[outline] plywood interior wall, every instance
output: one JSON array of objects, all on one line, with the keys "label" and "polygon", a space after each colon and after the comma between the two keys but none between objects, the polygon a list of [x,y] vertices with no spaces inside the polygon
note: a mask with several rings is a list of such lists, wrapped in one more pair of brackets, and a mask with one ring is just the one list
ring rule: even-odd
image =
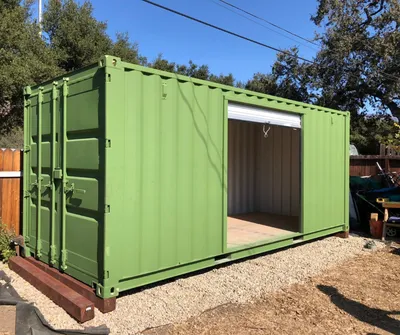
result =
[{"label": "plywood interior wall", "polygon": [[229,120],[228,127],[228,215],[232,215],[253,212],[266,212],[283,215],[299,216],[300,207],[300,135],[301,131],[286,127],[271,126],[267,138],[264,138],[263,124],[234,120]]}]

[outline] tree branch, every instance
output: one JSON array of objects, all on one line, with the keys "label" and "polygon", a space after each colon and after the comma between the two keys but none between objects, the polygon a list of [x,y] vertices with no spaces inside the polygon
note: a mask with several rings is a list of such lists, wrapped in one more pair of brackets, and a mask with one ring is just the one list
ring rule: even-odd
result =
[{"label": "tree branch", "polygon": [[390,111],[392,115],[400,119],[400,106],[392,99],[389,100],[389,98],[385,97],[383,93],[379,91],[374,90],[367,87],[365,91],[372,96],[379,99],[381,101],[382,105],[386,106]]},{"label": "tree branch", "polygon": [[[373,18],[371,18],[383,10],[384,6],[384,1],[386,0],[380,0],[380,5],[379,9],[372,13],[370,13],[368,8],[364,8],[364,11],[367,17],[367,19],[362,23],[361,23],[359,27],[364,27],[362,26],[367,25],[371,23]],[[369,5],[369,7],[376,5],[377,1],[373,2],[375,3]]]},{"label": "tree branch", "polygon": [[393,101],[389,101],[391,102],[385,103],[385,104],[390,110],[393,116],[395,116],[400,119],[400,106]]}]

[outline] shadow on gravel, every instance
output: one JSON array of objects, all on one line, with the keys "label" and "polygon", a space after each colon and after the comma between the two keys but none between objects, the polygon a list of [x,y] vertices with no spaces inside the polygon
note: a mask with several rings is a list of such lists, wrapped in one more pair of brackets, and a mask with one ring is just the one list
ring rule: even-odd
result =
[{"label": "shadow on gravel", "polygon": [[[261,257],[278,253],[291,249],[320,241],[332,236],[324,236],[311,240],[306,241],[299,244],[293,244],[257,254],[252,255],[242,258],[214,265],[214,266],[197,270],[179,275],[139,287],[124,291],[119,293],[117,300],[122,297],[127,296],[150,289],[155,287],[159,287],[166,284],[174,282],[180,279],[183,279],[193,277],[222,268],[228,267],[233,265],[247,262],[250,260],[256,259]],[[355,237],[360,235],[354,234]]]},{"label": "shadow on gravel", "polygon": [[400,256],[400,248],[398,249],[396,249],[390,252],[393,254]]},{"label": "shadow on gravel", "polygon": [[330,297],[331,302],[339,308],[349,314],[361,321],[384,330],[393,334],[399,334],[400,328],[400,321],[389,316],[392,315],[400,315],[400,311],[387,311],[369,307],[363,304],[345,297],[335,287],[323,285],[317,285],[318,289],[325,294]]},{"label": "shadow on gravel", "polygon": [[390,252],[393,254],[400,256],[400,247],[396,248],[395,248]]}]

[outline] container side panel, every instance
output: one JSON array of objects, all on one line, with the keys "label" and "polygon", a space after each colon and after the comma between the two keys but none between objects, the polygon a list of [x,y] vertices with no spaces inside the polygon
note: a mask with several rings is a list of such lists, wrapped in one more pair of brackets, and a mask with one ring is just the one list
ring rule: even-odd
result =
[{"label": "container side panel", "polygon": [[223,91],[219,89],[208,90],[208,105],[205,111],[207,111],[207,125],[208,145],[206,149],[207,153],[206,157],[207,181],[207,192],[205,195],[207,203],[207,226],[207,234],[205,237],[208,242],[208,254],[221,254],[226,245],[223,225],[226,219],[226,210],[224,210],[224,200],[227,194],[226,173],[226,165],[224,161],[227,150],[224,146],[226,142],[224,131],[224,124],[227,129],[227,121],[224,114],[224,100],[221,96]]},{"label": "container side panel", "polygon": [[344,218],[345,204],[343,200],[343,195],[345,191],[346,167],[345,139],[346,129],[346,115],[327,112],[318,112],[314,111],[306,114],[303,121],[303,204],[303,221],[305,233],[309,233],[338,225],[345,224]]},{"label": "container side panel", "polygon": [[[118,144],[124,152],[124,163],[118,173],[124,180],[124,233],[130,240],[130,247],[126,248],[123,244],[111,244],[112,254],[118,255],[118,263],[128,265],[120,268],[119,279],[133,277],[220,254],[223,248],[223,173],[222,169],[223,157],[223,95],[220,89],[210,90],[205,86],[196,86],[188,82],[180,82],[175,79],[166,80],[156,75],[147,76],[137,71],[125,72],[125,97],[126,105],[122,128],[123,138],[118,137]],[[109,200],[114,208],[111,191]],[[114,173],[112,178],[119,178]]]}]

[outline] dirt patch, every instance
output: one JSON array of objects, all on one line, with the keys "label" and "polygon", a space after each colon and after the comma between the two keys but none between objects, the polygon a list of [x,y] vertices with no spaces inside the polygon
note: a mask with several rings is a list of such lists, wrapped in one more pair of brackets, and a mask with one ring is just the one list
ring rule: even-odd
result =
[{"label": "dirt patch", "polygon": [[390,250],[386,250],[357,257],[327,272],[323,275],[313,278],[303,284],[295,284],[280,292],[268,295],[254,303],[240,304],[229,304],[204,312],[200,316],[192,318],[185,322],[146,330],[142,333],[149,335],[194,334],[400,334],[400,255],[399,250]]},{"label": "dirt patch", "polygon": [[15,335],[16,321],[16,306],[0,306],[0,335]]}]

